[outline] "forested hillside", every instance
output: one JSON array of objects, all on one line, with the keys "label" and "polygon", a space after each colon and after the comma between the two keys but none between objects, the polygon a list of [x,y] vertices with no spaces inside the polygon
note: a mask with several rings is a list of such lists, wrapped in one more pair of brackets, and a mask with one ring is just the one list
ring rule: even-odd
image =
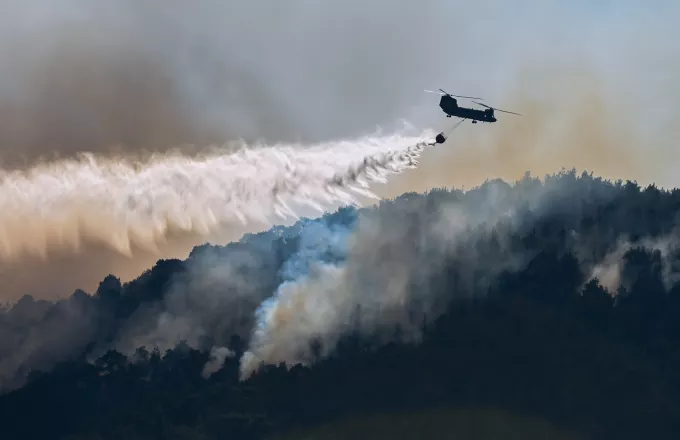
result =
[{"label": "forested hillside", "polygon": [[237,439],[276,438],[358,415],[408,413],[440,408],[505,411],[544,421],[575,438],[602,439],[680,438],[680,276],[677,220],[680,213],[680,190],[665,191],[628,182],[612,182],[572,171],[539,179],[528,176],[512,185],[494,180],[470,191],[434,190],[426,194],[409,193],[371,208],[349,208],[243,238],[224,247],[206,245],[195,248],[188,260],[162,260],[131,283],[122,284],[111,274],[92,295],[79,291],[55,304],[26,297],[0,314],[0,387],[0,437],[4,439]]}]

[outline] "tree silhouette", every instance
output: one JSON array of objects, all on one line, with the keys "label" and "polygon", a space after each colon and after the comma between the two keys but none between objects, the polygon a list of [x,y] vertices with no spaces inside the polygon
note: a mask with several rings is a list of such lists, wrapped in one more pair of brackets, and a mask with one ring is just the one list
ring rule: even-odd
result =
[{"label": "tree silhouette", "polygon": [[[0,359],[31,347],[52,347],[26,352],[30,353],[11,374],[23,378],[22,386],[0,395],[0,433],[3,439],[263,439],[357,414],[400,410],[403,413],[440,407],[506,409],[544,419],[586,439],[678,438],[680,433],[680,278],[677,277],[679,261],[673,231],[680,210],[680,190],[664,191],[650,185],[642,190],[635,182],[608,181],[573,170],[546,177],[544,182],[528,175],[513,186],[494,180],[468,192],[434,189],[426,194],[409,193],[367,209],[344,208],[318,219],[304,219],[290,227],[277,227],[226,246],[198,246],[186,261],[162,260],[135,280],[123,285],[117,277],[109,274],[92,296],[78,290],[71,298],[56,302],[37,301],[28,296],[0,313],[0,329],[14,336],[15,345],[0,348]],[[398,266],[416,273],[407,286],[406,319],[373,329],[365,324],[374,310],[358,303],[330,344],[323,334],[314,335],[305,342],[309,355],[306,365],[265,364],[246,380],[240,380],[239,360],[249,345],[248,332],[225,334],[222,329],[162,351],[158,347],[139,347],[128,356],[112,348],[144,311],[162,309],[164,302],[172,299],[170,285],[187,282],[196,267],[214,270],[214,261],[227,264],[239,284],[201,284],[201,289],[216,289],[216,296],[236,295],[246,287],[250,296],[268,298],[282,281],[284,265],[297,255],[314,227],[353,229],[368,223],[379,236],[384,250],[378,264],[390,265],[407,249],[412,267]],[[48,333],[67,325],[65,319],[88,322],[76,328],[85,341],[49,365],[46,355],[54,345],[32,341],[30,336],[43,332]],[[231,355],[209,376],[202,374],[214,348],[229,348]],[[345,256],[336,248],[319,252],[320,261],[341,265]],[[605,268],[606,281],[593,275],[595,266]],[[234,301],[219,309],[227,319]]]}]

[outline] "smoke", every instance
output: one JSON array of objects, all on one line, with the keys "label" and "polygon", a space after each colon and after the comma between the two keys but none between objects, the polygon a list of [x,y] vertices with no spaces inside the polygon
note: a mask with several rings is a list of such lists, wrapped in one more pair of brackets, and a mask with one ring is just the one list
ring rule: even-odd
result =
[{"label": "smoke", "polygon": [[[203,153],[212,145],[228,145],[241,138],[249,144],[316,144],[335,139],[354,139],[379,126],[390,132],[399,127],[401,120],[413,116],[411,96],[419,96],[424,81],[403,82],[411,75],[422,76],[426,47],[403,32],[400,26],[415,16],[426,20],[434,5],[417,4],[395,9],[389,6],[389,22],[381,23],[385,4],[340,3],[321,6],[299,0],[282,6],[277,2],[194,2],[143,0],[114,2],[67,0],[48,2],[5,2],[0,23],[0,59],[4,67],[0,83],[0,162],[5,170],[29,169],[38,165],[58,170],[52,162],[60,159],[77,160],[81,153],[93,153],[99,162],[125,157],[147,162],[150,156],[165,153],[192,155]],[[4,287],[0,300],[15,300],[27,292],[37,297],[63,297],[79,287],[91,291],[108,272],[131,280],[161,257],[185,257],[194,245],[209,241],[222,244],[238,238],[244,233],[265,229],[269,224],[233,222],[207,236],[189,231],[168,231],[154,251],[132,242],[127,256],[95,242],[81,241],[76,255],[70,249],[50,248],[47,261],[24,254],[21,261],[1,263]],[[106,219],[94,236],[104,236],[113,219]],[[353,38],[348,38],[342,23],[353,22]],[[365,20],[356,21],[356,10],[364,10]],[[26,244],[34,252],[42,253],[41,245]],[[96,211],[82,202],[79,209]],[[120,248],[126,247],[123,233]]]},{"label": "smoke", "polygon": [[[383,198],[443,186],[474,186],[493,176],[513,180],[529,170],[539,175],[574,166],[607,175],[673,184],[678,93],[678,45],[668,38],[680,10],[674,2],[659,0],[652,9],[630,3],[592,7],[592,3],[526,0],[512,4],[495,0],[476,3],[434,0],[401,3],[344,1],[320,5],[308,1],[278,2],[192,2],[147,0],[110,2],[74,0],[43,2],[5,2],[0,23],[0,59],[4,65],[0,84],[0,157],[5,169],[26,168],[58,158],[74,159],[83,151],[105,156],[142,156],[174,150],[193,155],[211,146],[242,138],[248,143],[312,143],[355,138],[379,125],[389,131],[403,118],[420,127],[449,128],[436,104],[436,97],[422,90],[442,87],[452,93],[485,97],[488,104],[520,112],[524,117],[500,114],[499,124],[463,125],[445,147],[426,153],[419,167],[374,190]],[[158,254],[131,245],[131,257],[123,257],[95,243],[81,243],[79,255],[56,249],[49,254],[49,263],[25,257],[20,264],[3,264],[4,300],[29,292],[39,297],[62,296],[80,287],[91,290],[108,271],[130,280],[154,262]],[[170,232],[158,246],[162,256],[182,257],[205,240],[222,244],[267,226],[253,223],[243,226],[237,222],[207,237],[194,233]],[[48,282],[32,276],[37,271],[56,275]]]},{"label": "smoke", "polygon": [[[396,79],[394,69],[402,69],[401,78],[417,74],[426,58],[418,52],[425,48],[394,25],[416,17],[426,18],[433,5],[412,5],[389,12],[392,23],[376,21],[384,3],[361,8],[367,13],[366,20],[356,20],[357,3],[331,4],[321,7],[297,0],[283,7],[276,2],[223,4],[201,0],[191,5],[175,0],[120,1],[115,3],[65,0],[48,4],[30,1],[6,5],[2,20],[0,56],[5,67],[0,83],[0,151],[6,167],[32,165],[38,158],[73,157],[81,152],[110,153],[158,152],[178,148],[185,152],[197,152],[204,146],[241,138],[250,143],[258,141],[315,143],[334,138],[354,138],[378,125],[390,129],[402,118],[408,118],[410,104],[400,90],[404,80]],[[348,37],[340,23],[354,22],[353,37]],[[381,50],[380,61],[374,58],[376,50]],[[393,78],[388,85],[383,79],[389,74]]]},{"label": "smoke", "polygon": [[[473,187],[493,178],[516,180],[529,170],[535,175],[551,174],[563,168],[585,170],[610,179],[622,178],[669,187],[677,186],[677,140],[680,134],[676,121],[680,116],[678,78],[680,74],[680,45],[666,39],[672,24],[680,15],[680,7],[662,0],[656,10],[644,10],[631,2],[623,2],[616,11],[608,4],[594,9],[581,2],[562,3],[548,2],[526,9],[515,4],[517,17],[507,10],[508,18],[501,23],[496,22],[496,12],[491,12],[485,29],[475,17],[465,17],[478,31],[478,38],[462,39],[477,49],[489,40],[496,40],[480,51],[491,65],[467,62],[467,50],[460,49],[464,58],[451,67],[453,78],[439,83],[447,92],[484,97],[487,105],[521,113],[523,117],[497,112],[498,123],[473,125],[465,121],[445,148],[433,150],[423,156],[418,169],[395,178],[390,185],[377,193],[384,197],[394,197],[406,191],[421,191],[441,187]],[[438,96],[426,93],[418,102],[424,107],[436,107]],[[447,130],[454,122],[439,116],[438,130]],[[466,81],[469,70],[477,73],[478,81]],[[477,107],[468,100],[461,100],[463,106]],[[452,58],[457,60],[458,52],[452,44]],[[468,24],[462,24],[462,33],[468,35]]]},{"label": "smoke", "polygon": [[[0,382],[7,388],[21,384],[30,370],[51,368],[55,363],[81,356],[94,360],[112,348],[134,358],[139,347],[164,351],[182,344],[212,352],[203,372],[206,377],[220,369],[226,358],[240,355],[241,378],[247,378],[262,364],[308,364],[335,351],[340,338],[356,331],[371,344],[381,344],[392,340],[419,341],[424,323],[436,319],[453,299],[485,296],[503,271],[523,270],[541,248],[550,248],[552,243],[542,242],[538,249],[530,244],[534,232],[550,230],[553,243],[577,256],[585,280],[609,271],[613,277],[600,279],[610,287],[616,287],[626,249],[637,244],[662,250],[665,282],[674,282],[678,274],[670,262],[678,248],[675,233],[650,235],[630,244],[626,234],[640,226],[625,220],[631,203],[621,199],[629,188],[567,173],[544,181],[527,176],[513,186],[501,181],[490,181],[468,192],[437,190],[426,195],[408,194],[369,208],[346,207],[314,219],[302,219],[290,226],[278,226],[262,233],[248,235],[226,246],[200,246],[184,261],[162,261],[131,283],[123,286],[115,277],[106,277],[93,296],[80,292],[55,304],[25,298],[0,316]],[[583,221],[598,215],[606,205],[623,221],[590,235],[581,234]],[[429,144],[416,144],[397,157],[405,157]],[[394,164],[392,154],[374,156]]]},{"label": "smoke", "polygon": [[[640,183],[671,187],[678,183],[674,164],[677,160],[675,142],[680,133],[676,127],[663,125],[661,120],[652,118],[647,110],[627,92],[612,87],[608,80],[591,61],[575,59],[552,74],[543,66],[528,67],[521,74],[513,75],[512,87],[495,103],[487,102],[500,108],[523,113],[522,117],[500,113],[496,124],[471,124],[467,121],[457,128],[455,136],[445,144],[448,148],[433,150],[423,156],[419,168],[394,179],[389,186],[377,192],[382,197],[393,197],[405,191],[420,191],[440,187],[472,187],[492,178],[511,180],[519,179],[527,170],[536,175],[551,174],[563,168],[583,170],[611,179],[619,178],[636,180]],[[680,108],[672,105],[667,113],[680,117]],[[680,74],[680,64],[670,68]]]},{"label": "smoke", "polygon": [[[186,271],[176,279],[164,300],[137,312],[125,324],[112,347],[129,354],[139,346],[171,348],[182,342],[199,348],[209,340],[219,346],[227,343],[235,333],[249,342],[241,361],[242,377],[247,377],[262,363],[309,363],[317,356],[332,353],[340,336],[357,330],[380,341],[391,340],[397,325],[404,339],[418,340],[423,320],[436,318],[452,298],[451,292],[442,290],[442,268],[456,260],[462,267],[453,297],[469,296],[489,286],[500,270],[520,268],[527,256],[510,250],[506,241],[509,234],[534,222],[519,211],[527,202],[538,217],[554,212],[552,192],[573,191],[577,188],[525,188],[514,198],[508,185],[494,181],[463,201],[452,201],[443,191],[441,199],[435,195],[381,203],[379,209],[366,211],[345,210],[314,220],[302,221],[292,228],[279,228],[243,240],[243,245],[229,246],[223,251],[197,250],[187,263]],[[476,249],[477,240],[489,235],[493,229],[499,232],[499,252],[490,256]],[[574,213],[573,205],[562,208]],[[484,276],[480,276],[477,268],[483,268]]]},{"label": "smoke", "polygon": [[233,356],[233,352],[225,347],[215,347],[211,350],[209,362],[205,364],[203,371],[203,377],[207,378],[214,373],[220,370],[226,359]]},{"label": "smoke", "polygon": [[[51,245],[78,246],[81,240],[97,241],[122,253],[130,252],[130,244],[153,250],[169,229],[208,233],[228,221],[271,223],[306,211],[318,214],[335,205],[354,204],[373,194],[367,188],[369,182],[385,181],[385,176],[415,167],[420,153],[435,142],[425,142],[432,133],[419,136],[392,135],[310,146],[281,145],[246,148],[232,154],[217,154],[198,159],[177,155],[163,155],[141,164],[112,160],[99,162],[93,156],[79,161],[65,161],[3,176],[5,206],[11,207],[15,217],[5,217],[0,223],[4,256],[11,257],[22,251],[45,254]],[[270,249],[262,248],[260,253],[251,257],[248,251],[231,255],[231,261],[216,262],[206,255],[193,259],[186,285],[178,285],[176,294],[167,295],[163,304],[140,308],[121,328],[116,328],[106,300],[93,306],[78,294],[33,319],[21,319],[22,307],[33,308],[32,300],[26,299],[14,308],[5,323],[8,338],[0,349],[9,355],[0,363],[0,382],[12,383],[23,368],[44,368],[73,355],[107,331],[119,333],[117,348],[129,354],[142,345],[170,349],[182,341],[199,347],[203,337],[244,332],[252,325],[243,318],[242,311],[252,312],[271,290],[264,282],[263,272],[271,272],[273,265],[262,266]],[[97,297],[121,289],[105,283],[98,288]],[[36,195],[44,199],[39,212],[31,212]],[[187,296],[185,289],[196,289],[203,294],[199,297]],[[102,343],[93,350],[98,354],[108,346]],[[89,209],[97,203],[97,211]],[[46,339],[42,331],[50,331]],[[60,324],[66,318],[69,325]]]},{"label": "smoke", "polygon": [[[95,285],[109,271],[131,280],[161,256],[187,255],[192,246],[208,240],[226,242],[279,221],[370,195],[389,196],[443,186],[473,186],[493,176],[513,180],[529,169],[536,175],[574,166],[609,176],[674,183],[678,108],[678,46],[669,36],[680,10],[674,2],[657,2],[653,9],[626,3],[593,7],[591,2],[456,2],[436,0],[403,3],[347,1],[321,5],[305,1],[242,3],[155,1],[92,2],[64,0],[57,2],[8,2],[0,19],[0,56],[4,68],[0,83],[0,149],[3,165],[3,256],[22,256],[3,265],[3,297],[63,295],[79,286]],[[383,316],[399,315],[405,285],[422,280],[426,252],[416,253],[418,260],[389,246],[381,253],[351,237],[380,244],[381,229],[401,217],[380,222],[361,221],[361,230],[345,234],[352,247],[331,241],[347,261],[316,263],[283,284],[274,276],[261,279],[260,267],[277,267],[270,247],[222,256],[192,256],[187,275],[164,300],[137,311],[116,336],[121,349],[143,344],[170,347],[184,338],[198,345],[207,334],[220,342],[232,329],[249,338],[252,359],[307,359],[310,353],[289,335],[322,334],[331,347],[335,331],[356,303]],[[378,125],[391,132],[403,117],[418,127],[449,124],[425,90],[440,87],[454,93],[484,97],[487,104],[522,113],[523,117],[500,114],[498,124],[462,125],[447,143],[424,154],[418,168],[402,174],[381,187],[364,187],[361,181],[381,180],[364,159],[376,153],[380,164],[391,156],[377,142],[367,149],[328,139],[355,139]],[[8,342],[6,370],[10,376],[25,367],[48,365],[78,351],[81,343],[101,331],[99,314],[78,308],[90,304],[79,296],[41,325],[5,333],[24,343],[22,351]],[[373,298],[358,280],[365,281],[372,266],[391,274],[389,296]],[[340,311],[334,327],[307,316],[304,327],[292,327],[293,320],[330,306]],[[417,145],[396,158],[400,170],[422,151],[414,135],[411,141],[389,146],[391,150]],[[448,215],[460,216],[458,207],[446,206],[431,228],[446,231]],[[234,151],[234,139],[267,146],[261,150]],[[310,288],[337,294],[309,302]],[[466,234],[456,229],[455,240],[425,240],[430,246],[459,241]],[[400,317],[383,321],[414,326],[417,319]],[[266,347],[270,338],[283,338],[281,351]],[[489,212],[458,223],[473,226]],[[205,145],[225,145],[221,152],[205,151]],[[515,226],[530,222],[509,212]],[[241,165],[255,171],[258,181],[243,172]],[[428,298],[420,309],[436,308]],[[347,181],[359,192],[341,189]],[[366,323],[367,331],[387,332]],[[477,283],[471,274],[462,285]],[[399,265],[383,263],[399,256]],[[318,148],[295,150],[304,143]],[[397,228],[394,236],[411,236]],[[469,249],[454,256],[474,255]]]},{"label": "smoke", "polygon": [[634,241],[629,237],[619,237],[615,247],[591,268],[589,281],[595,279],[612,294],[616,295],[622,287],[630,291],[632,286],[624,282],[623,276],[627,252],[640,248],[659,252],[661,259],[661,270],[662,280],[666,289],[670,290],[680,277],[674,259],[680,249],[680,243],[678,239],[680,231],[677,227],[667,234],[656,237],[645,237]]},{"label": "smoke", "polygon": [[[326,357],[334,351],[339,338],[355,330],[379,343],[393,340],[397,327],[401,340],[418,342],[424,321],[437,319],[452,299],[473,295],[489,287],[497,274],[506,269],[511,270],[521,267],[529,255],[510,251],[506,241],[509,234],[534,222],[519,212],[522,202],[531,203],[533,211],[540,217],[550,192],[545,189],[525,190],[518,200],[511,198],[507,184],[491,181],[466,201],[453,201],[443,195],[439,199],[433,194],[381,204],[377,211],[366,211],[347,227],[317,223],[301,231],[299,250],[283,265],[284,279],[272,296],[263,301],[254,313],[255,321],[248,348],[241,360],[241,376],[245,379],[263,364],[309,364],[317,356]],[[490,256],[474,247],[495,229],[499,234],[499,253]],[[454,261],[461,265],[457,287],[454,292],[442,290],[446,284],[441,276]],[[478,277],[480,269],[486,276]]]}]

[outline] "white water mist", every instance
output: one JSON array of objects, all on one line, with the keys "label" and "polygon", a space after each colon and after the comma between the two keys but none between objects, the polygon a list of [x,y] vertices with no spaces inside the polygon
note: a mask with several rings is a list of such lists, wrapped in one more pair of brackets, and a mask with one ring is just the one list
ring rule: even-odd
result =
[{"label": "white water mist", "polygon": [[373,181],[384,181],[386,175],[414,167],[418,156],[433,134],[427,131],[419,136],[396,134],[388,136],[368,136],[353,140],[327,142],[308,146],[289,144],[242,146],[236,152],[218,152],[200,157],[188,157],[176,154],[157,155],[145,161],[136,161],[126,158],[107,158],[86,154],[79,159],[42,164],[28,170],[0,172],[0,255],[9,258],[27,252],[44,256],[52,246],[71,246],[77,250],[83,240],[101,243],[129,256],[133,245],[153,251],[170,231],[181,231],[208,234],[227,222],[262,221],[268,223],[295,216],[298,209],[311,207],[322,210],[336,204],[355,204],[359,195],[373,197],[367,186]]}]

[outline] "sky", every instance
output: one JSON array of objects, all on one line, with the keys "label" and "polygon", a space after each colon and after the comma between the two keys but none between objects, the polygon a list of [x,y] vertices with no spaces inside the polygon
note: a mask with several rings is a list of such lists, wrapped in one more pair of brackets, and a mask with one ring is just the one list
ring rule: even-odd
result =
[{"label": "sky", "polygon": [[[680,18],[680,3],[672,1],[476,1],[440,0],[323,2],[307,0],[247,2],[241,1],[117,0],[0,1],[3,11],[0,21],[0,162],[9,169],[88,151],[109,155],[180,149],[190,155],[204,147],[233,139],[312,142],[355,137],[380,127],[388,131],[405,119],[420,127],[448,130],[453,123],[437,107],[438,97],[422,90],[442,88],[451,93],[483,97],[487,104],[524,114],[520,117],[500,114],[498,124],[463,124],[443,147],[427,152],[418,168],[377,189],[385,197],[442,186],[474,186],[489,178],[518,179],[526,170],[538,175],[575,167],[615,178],[628,178],[667,186],[676,185],[680,110],[680,44],[673,31]],[[108,272],[130,280],[152,265],[159,256],[139,251],[131,259],[91,245],[77,254],[56,254],[45,260],[28,260],[0,267],[6,287],[0,300],[31,292],[40,297],[69,295],[77,286],[91,291]],[[170,238],[162,255],[183,257],[207,237]],[[238,238],[244,230],[235,229],[210,239],[220,243]]]}]

